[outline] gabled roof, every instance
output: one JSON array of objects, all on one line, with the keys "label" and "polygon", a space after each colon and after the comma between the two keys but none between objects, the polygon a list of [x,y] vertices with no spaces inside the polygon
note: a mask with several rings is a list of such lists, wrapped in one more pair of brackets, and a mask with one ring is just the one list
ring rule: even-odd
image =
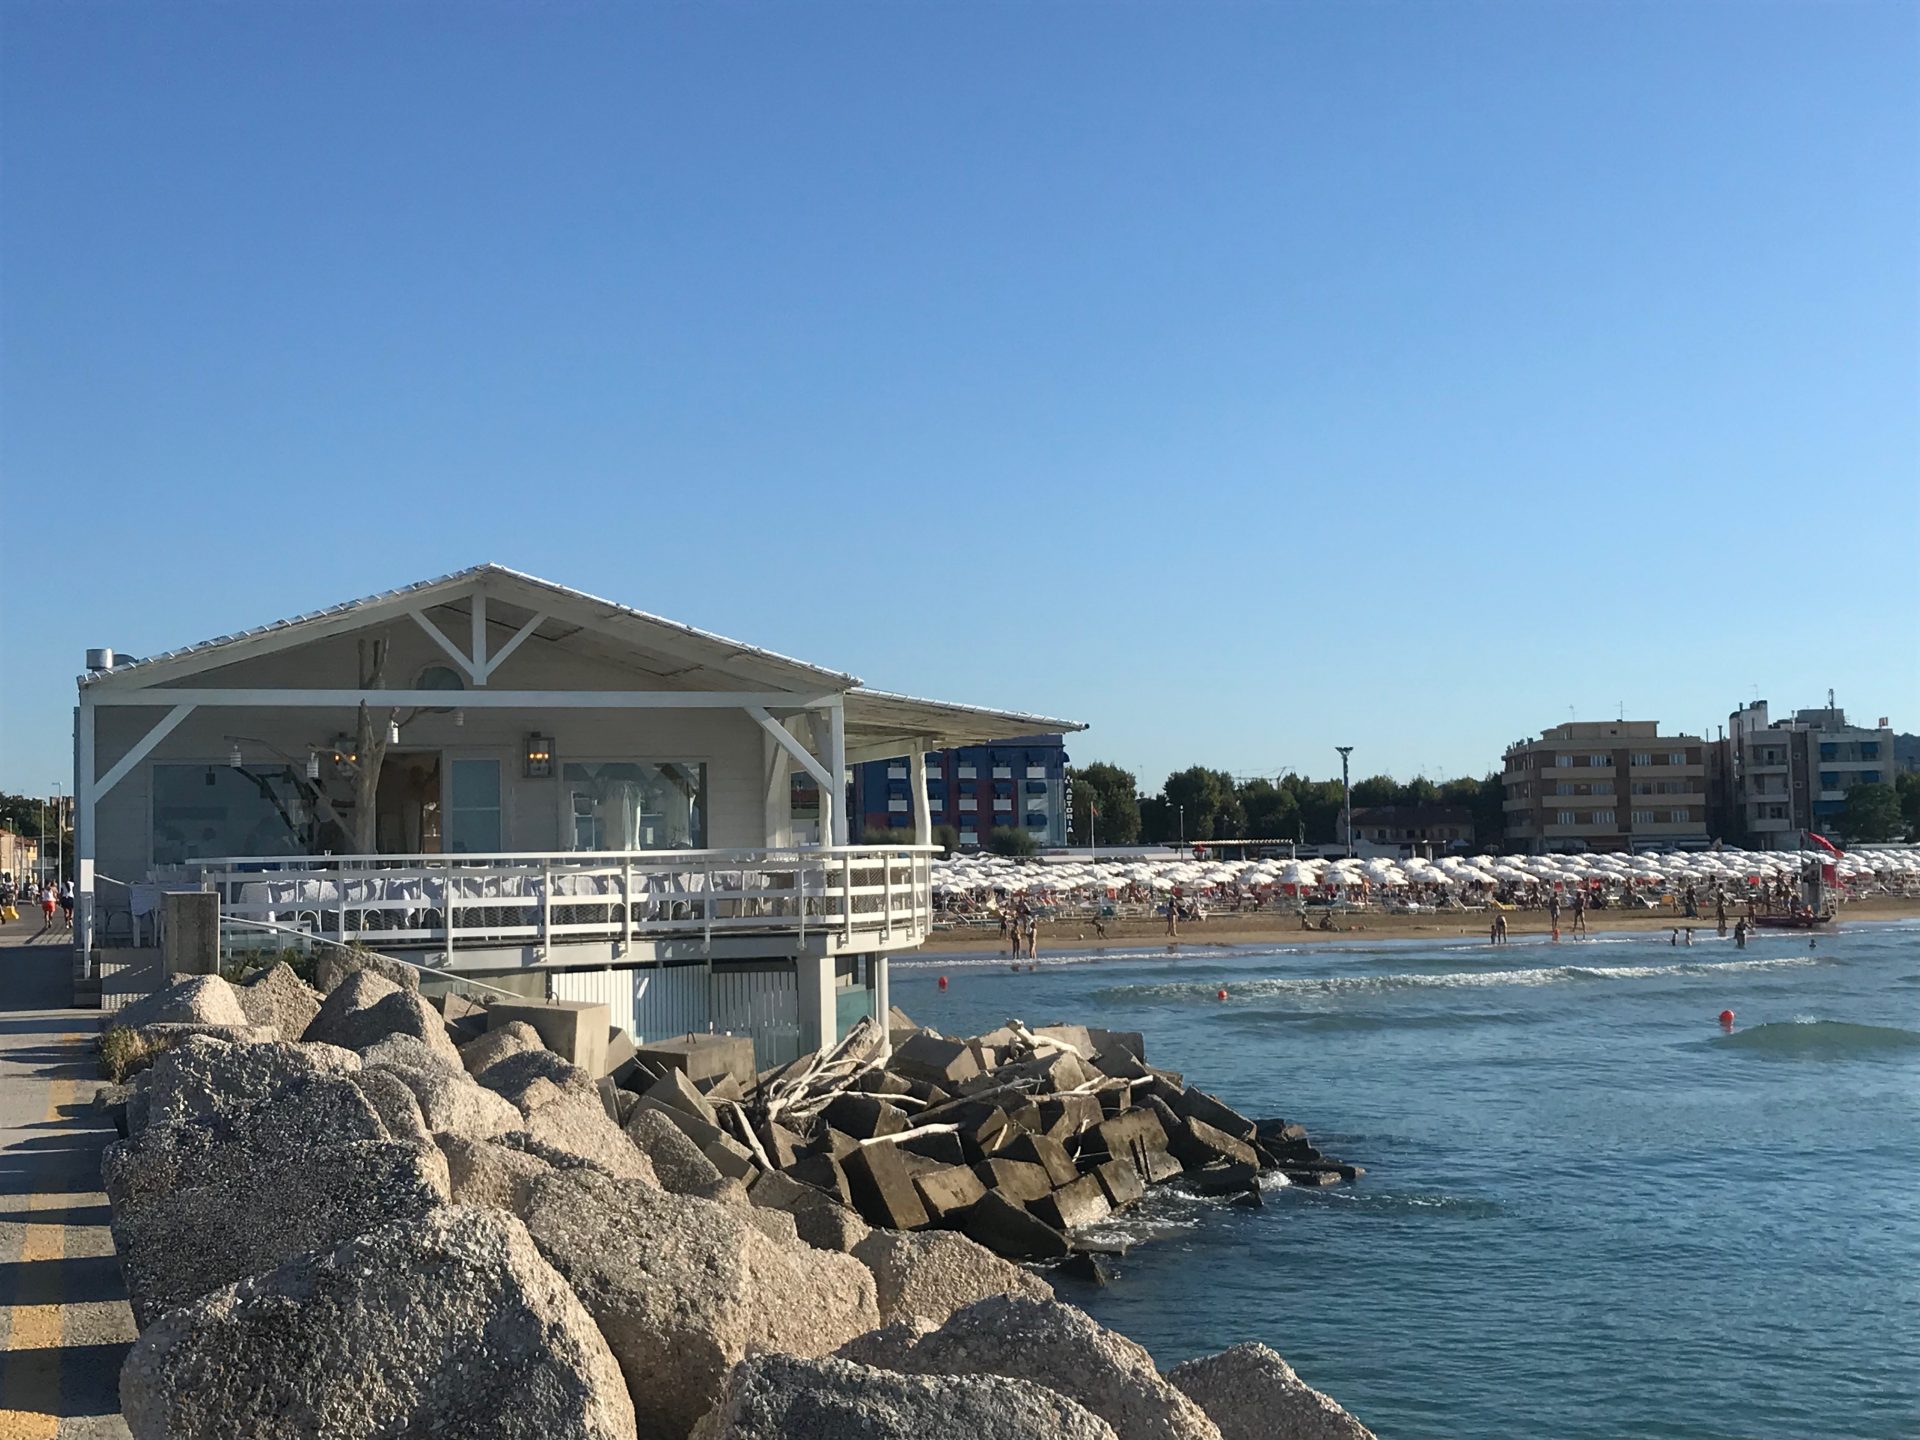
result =
[{"label": "gabled roof", "polygon": [[826,692],[843,691],[859,684],[856,676],[819,667],[492,563],[488,563],[114,666],[79,678],[83,687],[137,677],[133,683],[146,686],[211,669],[247,654],[284,649],[332,634],[357,629],[414,609],[429,609],[464,598],[479,585],[488,596],[530,613],[546,611],[555,618],[542,629],[589,628],[644,650],[673,654],[701,668],[740,671],[756,687]]},{"label": "gabled roof", "polygon": [[844,692],[849,750],[899,742],[922,743],[929,749],[1085,729],[1080,723],[1023,713],[941,702],[863,688],[855,677],[644,612],[496,564],[488,563],[111,667],[79,678],[80,686],[162,686],[251,657],[366,628],[420,610],[471,614],[475,591],[486,594],[488,623],[517,628],[539,613],[548,616],[534,633],[539,639],[635,669],[647,675],[647,688],[779,691],[820,695]]}]

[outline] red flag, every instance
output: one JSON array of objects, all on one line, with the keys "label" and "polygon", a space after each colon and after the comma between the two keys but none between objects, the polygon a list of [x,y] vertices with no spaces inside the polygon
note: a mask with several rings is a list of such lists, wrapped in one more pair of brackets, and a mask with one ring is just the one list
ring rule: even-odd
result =
[{"label": "red flag", "polygon": [[1814,832],[1806,831],[1805,835],[1813,844],[1829,853],[1836,858],[1841,858],[1844,853],[1825,837]]}]

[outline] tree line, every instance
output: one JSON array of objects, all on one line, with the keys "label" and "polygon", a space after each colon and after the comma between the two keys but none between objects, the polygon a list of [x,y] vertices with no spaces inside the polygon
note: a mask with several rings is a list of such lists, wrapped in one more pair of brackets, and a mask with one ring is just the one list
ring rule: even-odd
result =
[{"label": "tree line", "polygon": [[[1141,795],[1136,775],[1116,765],[1099,761],[1073,770],[1071,843],[1123,845],[1238,839],[1273,839],[1320,845],[1340,842],[1344,791],[1340,780],[1314,780],[1291,772],[1276,778],[1236,778],[1222,771],[1198,765],[1170,774],[1157,794]],[[1503,786],[1497,773],[1478,779],[1463,777],[1436,783],[1422,776],[1403,783],[1383,774],[1355,781],[1352,788],[1353,809],[1392,805],[1444,805],[1468,811],[1479,842],[1499,839],[1503,829]]]}]

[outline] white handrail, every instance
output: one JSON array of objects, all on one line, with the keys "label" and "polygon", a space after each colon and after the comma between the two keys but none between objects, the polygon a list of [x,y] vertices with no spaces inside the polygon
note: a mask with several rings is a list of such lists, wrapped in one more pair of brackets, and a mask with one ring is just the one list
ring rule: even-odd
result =
[{"label": "white handrail", "polygon": [[220,918],[223,924],[234,924],[289,934],[305,940],[333,946],[351,953],[370,953],[381,959],[414,969],[424,975],[454,983],[472,986],[515,1001],[524,1000],[526,996],[461,975],[454,975],[398,957],[341,943],[325,936],[277,924],[224,915]]}]

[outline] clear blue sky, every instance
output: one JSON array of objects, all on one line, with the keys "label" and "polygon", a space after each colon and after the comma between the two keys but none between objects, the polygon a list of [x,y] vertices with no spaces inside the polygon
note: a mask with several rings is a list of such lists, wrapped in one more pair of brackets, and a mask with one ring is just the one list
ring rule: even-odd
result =
[{"label": "clear blue sky", "polygon": [[1757,690],[1780,707],[1823,697],[1920,730],[1920,602],[1920,7],[1897,3],[1110,4],[113,4],[11,0],[0,11],[0,526],[6,567],[0,787],[42,791],[69,777],[71,684],[88,644],[145,653],[490,559],[859,674],[875,685],[1092,721],[1074,753],[1138,766],[1148,790],[1177,765],[1331,773],[1346,742],[1361,773],[1483,773],[1510,739],[1579,713],[1708,727]]}]

